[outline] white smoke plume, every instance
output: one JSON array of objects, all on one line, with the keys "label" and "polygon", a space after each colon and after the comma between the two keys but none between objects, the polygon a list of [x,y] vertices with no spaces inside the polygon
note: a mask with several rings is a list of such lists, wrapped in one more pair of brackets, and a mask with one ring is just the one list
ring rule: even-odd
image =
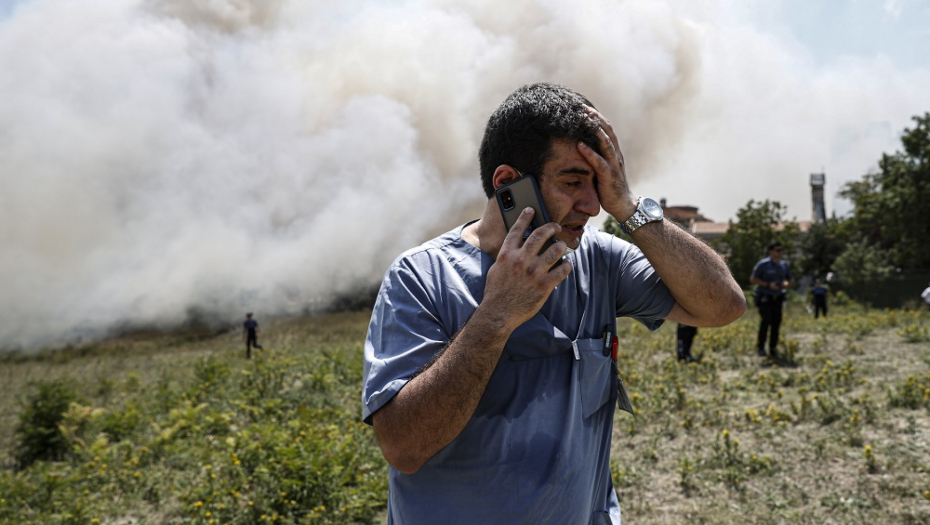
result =
[{"label": "white smoke plume", "polygon": [[856,178],[875,162],[910,116],[929,108],[927,70],[900,71],[887,61],[851,61],[821,73],[806,62],[803,53],[766,35],[726,22],[724,2],[514,0],[510,2],[436,0],[311,2],[293,0],[21,0],[0,12],[0,337],[0,349],[34,348],[101,337],[122,326],[174,326],[194,313],[233,322],[249,309],[261,316],[298,314],[336,295],[375,283],[399,252],[480,213],[484,199],[478,178],[477,151],[486,118],[511,90],[530,81],[555,81],[582,91],[613,121],[621,137],[635,187],[642,193],[697,205],[723,221],[750,198],[779,198],[789,178],[800,198],[780,198],[805,215],[807,174],[826,163]]}]

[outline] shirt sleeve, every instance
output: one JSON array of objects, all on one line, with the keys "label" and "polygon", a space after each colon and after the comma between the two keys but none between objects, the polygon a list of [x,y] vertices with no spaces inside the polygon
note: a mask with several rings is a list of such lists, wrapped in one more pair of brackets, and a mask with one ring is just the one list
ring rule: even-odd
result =
[{"label": "shirt sleeve", "polygon": [[612,257],[616,264],[611,264],[610,271],[619,278],[616,289],[616,316],[621,317],[632,317],[651,330],[656,330],[664,323],[664,319],[671,311],[675,303],[675,299],[651,264],[639,248],[632,244],[614,237],[610,240]]},{"label": "shirt sleeve", "polygon": [[785,261],[784,260],[785,270],[786,280],[792,280],[793,278],[790,268],[790,264]]},{"label": "shirt sleeve", "polygon": [[755,265],[752,272],[752,277],[755,277],[761,279],[763,278],[761,268],[764,260],[759,260]]},{"label": "shirt sleeve", "polygon": [[363,420],[371,425],[371,416],[403,388],[413,375],[437,352],[447,345],[450,338],[439,319],[432,296],[408,260],[401,259],[387,272],[377,298],[365,343],[362,392]]}]

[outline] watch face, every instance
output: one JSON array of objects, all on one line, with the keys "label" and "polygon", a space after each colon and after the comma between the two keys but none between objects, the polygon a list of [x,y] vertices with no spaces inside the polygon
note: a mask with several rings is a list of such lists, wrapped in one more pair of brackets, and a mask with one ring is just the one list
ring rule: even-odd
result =
[{"label": "watch face", "polygon": [[648,215],[650,219],[657,219],[663,217],[663,212],[661,207],[655,200],[648,198],[644,198],[642,201],[642,208],[644,212]]}]

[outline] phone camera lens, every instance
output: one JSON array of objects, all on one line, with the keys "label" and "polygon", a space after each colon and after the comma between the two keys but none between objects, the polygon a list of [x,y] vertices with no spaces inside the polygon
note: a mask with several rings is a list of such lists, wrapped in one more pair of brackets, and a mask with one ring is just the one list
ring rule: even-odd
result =
[{"label": "phone camera lens", "polygon": [[512,193],[508,190],[501,193],[501,201],[503,205],[505,211],[508,211],[514,208],[515,206]]}]

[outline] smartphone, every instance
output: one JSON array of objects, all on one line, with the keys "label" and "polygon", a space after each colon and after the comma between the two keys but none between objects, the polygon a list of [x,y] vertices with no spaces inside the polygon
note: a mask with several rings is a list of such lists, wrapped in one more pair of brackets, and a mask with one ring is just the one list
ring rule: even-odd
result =
[{"label": "smartphone", "polygon": [[[495,193],[507,232],[509,232],[524,209],[531,206],[534,210],[534,214],[531,223],[523,235],[524,240],[538,227],[550,222],[541,195],[536,178],[531,174],[525,174],[519,178],[498,188]],[[543,252],[556,242],[555,236],[547,240],[539,253]],[[553,267],[561,265],[561,258]]]}]

